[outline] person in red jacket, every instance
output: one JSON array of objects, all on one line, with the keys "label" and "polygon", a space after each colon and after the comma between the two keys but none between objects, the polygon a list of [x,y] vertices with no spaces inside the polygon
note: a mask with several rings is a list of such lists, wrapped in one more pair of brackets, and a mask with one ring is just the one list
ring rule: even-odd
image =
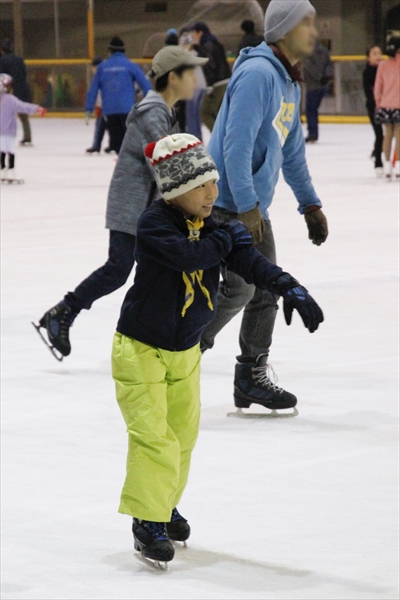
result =
[{"label": "person in red jacket", "polygon": [[392,151],[392,142],[394,137],[396,141],[396,151],[397,159],[395,167],[395,173],[396,179],[400,181],[400,37],[394,36],[389,40],[387,51],[390,58],[386,61],[381,62],[379,66],[376,80],[374,90],[377,112],[375,118],[375,123],[382,123],[385,128],[385,136],[383,148],[385,156],[385,175],[388,180],[392,180],[392,165],[391,161]]}]

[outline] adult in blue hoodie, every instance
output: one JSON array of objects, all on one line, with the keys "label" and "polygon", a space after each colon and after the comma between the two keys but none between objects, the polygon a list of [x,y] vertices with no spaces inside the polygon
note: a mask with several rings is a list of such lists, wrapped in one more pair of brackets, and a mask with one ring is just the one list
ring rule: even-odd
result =
[{"label": "adult in blue hoodie", "polygon": [[99,91],[102,98],[102,110],[109,129],[110,139],[110,148],[119,153],[126,130],[126,120],[135,100],[135,82],[139,85],[145,96],[152,88],[140,67],[130,61],[124,54],[125,50],[123,41],[119,37],[114,37],[109,44],[110,57],[99,65],[86,98],[85,111],[90,114],[94,109]]},{"label": "adult in blue hoodie", "polygon": [[[297,197],[299,214],[305,215],[309,230],[309,236],[315,245],[321,245],[328,236],[327,221],[321,210],[322,204],[314,189],[307,165],[300,115],[299,61],[312,54],[317,38],[315,23],[315,10],[308,0],[272,0],[266,13],[265,26],[265,41],[255,48],[244,48],[237,61],[211,139],[209,150],[215,161],[220,175],[219,193],[214,216],[222,222],[236,217],[247,226],[259,251],[272,262],[276,262],[275,244],[268,212],[273,199],[281,168],[285,179]],[[293,395],[277,387],[271,380],[268,373],[268,359],[277,311],[277,298],[271,293],[257,290],[235,274],[224,270],[215,319],[206,329],[202,338],[202,350],[212,348],[216,335],[236,315],[245,307],[240,336],[241,354],[238,358],[235,380],[235,401],[246,396],[249,400],[267,407],[281,398],[283,407],[296,402]]]}]

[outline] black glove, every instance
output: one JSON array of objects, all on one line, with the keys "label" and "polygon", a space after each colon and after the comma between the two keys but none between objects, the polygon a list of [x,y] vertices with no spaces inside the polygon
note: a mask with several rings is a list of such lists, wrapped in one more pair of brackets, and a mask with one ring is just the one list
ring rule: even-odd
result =
[{"label": "black glove", "polygon": [[220,227],[229,233],[231,237],[232,241],[234,247],[242,246],[246,246],[253,245],[253,240],[251,235],[246,227],[239,220],[233,219],[224,223],[220,223]]},{"label": "black glove", "polygon": [[326,240],[329,234],[328,227],[328,223],[326,218],[324,214],[320,208],[316,209],[311,208],[305,212],[305,219],[308,227],[309,233],[309,238],[315,245],[319,246],[323,244]]},{"label": "black glove", "polygon": [[299,313],[303,321],[305,326],[311,333],[315,332],[324,320],[323,312],[315,301],[304,287],[288,273],[284,273],[269,287],[270,291],[284,297],[284,314],[287,325],[291,325],[293,311],[296,309]]}]

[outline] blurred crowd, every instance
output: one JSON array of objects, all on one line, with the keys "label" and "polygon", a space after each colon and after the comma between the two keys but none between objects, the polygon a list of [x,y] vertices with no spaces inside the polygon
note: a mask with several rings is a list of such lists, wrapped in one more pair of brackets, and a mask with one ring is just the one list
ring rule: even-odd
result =
[{"label": "blurred crowd", "polygon": [[[116,36],[109,42],[107,59],[97,57],[91,62],[93,80],[86,99],[85,109],[87,121],[93,114],[96,119],[94,139],[88,153],[100,153],[105,133],[109,132],[109,141],[104,152],[119,152],[126,129],[126,119],[135,101],[145,96],[152,86],[142,69],[125,56],[125,45],[120,37]],[[197,89],[192,101],[179,101],[174,109],[180,130],[202,139],[204,125],[211,133],[219,111],[231,76],[231,70],[224,47],[205,22],[197,22],[180,30],[172,28],[166,32],[164,46],[181,46],[196,56],[208,58],[207,64],[196,69]],[[367,101],[367,110],[375,135],[375,143],[372,155],[377,176],[391,178],[394,164],[397,175],[398,166],[396,158],[400,158],[400,37],[393,36],[384,49],[390,60],[384,60],[384,54],[380,46],[374,45],[367,50],[367,63],[363,76],[363,83]],[[334,68],[328,49],[319,41],[313,55],[302,63],[305,99],[305,110],[308,132],[306,136],[306,143],[316,143],[319,138],[319,112],[322,101],[334,84]],[[31,101],[24,60],[15,53],[10,39],[1,40],[0,73],[10,74],[13,79],[12,89],[16,97],[25,102]],[[264,41],[264,37],[256,32],[255,23],[246,19],[241,25],[242,38],[238,46],[237,54],[249,47],[256,47]],[[32,137],[28,114],[19,114],[23,129],[22,145],[31,144]],[[395,140],[395,150],[393,156],[393,140]]]}]

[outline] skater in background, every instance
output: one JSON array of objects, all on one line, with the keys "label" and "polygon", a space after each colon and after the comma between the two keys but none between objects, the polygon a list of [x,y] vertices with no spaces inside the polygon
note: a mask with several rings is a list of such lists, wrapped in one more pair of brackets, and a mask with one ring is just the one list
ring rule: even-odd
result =
[{"label": "skater in background", "polygon": [[400,37],[394,36],[389,41],[387,51],[389,59],[380,63],[378,68],[374,91],[376,107],[375,123],[384,125],[385,132],[383,148],[385,157],[384,171],[386,179],[391,180],[392,176],[392,143],[394,137],[397,158],[395,166],[395,178],[400,181]]},{"label": "skater in background", "polygon": [[331,60],[329,52],[318,40],[312,55],[304,60],[303,65],[303,70],[306,87],[306,112],[308,131],[308,135],[306,139],[306,143],[314,143],[318,141],[319,137],[319,109],[323,99],[327,91],[327,85],[333,81],[334,73],[333,64]]},{"label": "skater in background", "polygon": [[[10,92],[13,84],[13,79],[9,74],[1,73],[0,76],[0,140],[1,162],[1,180],[11,183],[16,182],[22,182],[15,174],[15,153],[17,129],[17,118],[18,114],[26,114],[28,115],[37,114],[43,117],[46,113],[46,109],[35,104],[23,102]],[[8,157],[8,165],[5,163]]]},{"label": "skater in background", "polygon": [[[215,161],[220,175],[219,187],[220,193],[214,212],[215,219],[224,222],[237,217],[251,233],[258,250],[271,262],[276,262],[275,242],[268,211],[273,199],[281,167],[286,181],[291,187],[298,201],[298,210],[305,218],[310,240],[319,247],[328,238],[328,226],[310,176],[305,155],[305,144],[300,118],[300,78],[299,61],[312,54],[317,37],[315,25],[315,10],[308,0],[272,1],[267,9],[265,23],[266,44],[243,50],[235,64],[234,71],[210,141],[209,150]],[[285,409],[295,407],[298,398],[276,385],[270,375],[268,361],[277,312],[277,297],[269,290],[262,291],[247,283],[236,273],[223,269],[223,280],[218,297],[215,318],[206,328],[202,337],[202,350],[211,349],[219,332],[244,308],[240,336],[240,353],[235,370],[235,403],[239,408],[244,402],[259,404],[271,409]]]},{"label": "skater in background", "polygon": [[202,22],[197,22],[190,29],[195,43],[194,48],[197,52],[199,56],[208,58],[209,60],[204,68],[204,73],[209,90],[208,90],[203,101],[201,111],[201,121],[212,131],[223,100],[224,96],[231,74],[231,70],[227,60],[225,50],[223,46],[216,37],[211,32],[208,26]]},{"label": "skater in background", "polygon": [[264,36],[257,34],[255,30],[255,25],[254,21],[250,20],[246,20],[241,23],[241,28],[244,33],[244,35],[238,47],[238,55],[240,54],[241,50],[247,47],[256,47],[264,41]]},{"label": "skater in background", "polygon": [[170,28],[167,33],[167,36],[165,40],[165,45],[168,46],[170,45],[175,46],[179,44],[179,39],[177,30],[174,28]]},{"label": "skater in background", "polygon": [[122,492],[119,512],[132,516],[135,547],[146,560],[169,562],[174,558],[174,548],[171,541],[186,541],[190,534],[190,527],[177,508],[188,480],[191,456],[198,435],[200,411],[200,338],[202,331],[214,314],[220,275],[220,264],[223,260],[227,268],[241,276],[250,284],[284,298],[286,321],[290,325],[292,312],[297,309],[310,332],[315,332],[323,321],[322,311],[305,289],[290,275],[261,255],[254,247],[251,235],[241,222],[232,219],[220,224],[210,215],[218,194],[216,165],[199,140],[187,133],[166,137],[144,149],[154,168],[162,199],[154,203],[140,218],[137,233],[137,268],[134,284],[125,297],[113,344],[112,367],[117,399],[128,429],[129,439],[126,480]]},{"label": "skater in background", "polygon": [[[6,38],[0,42],[0,73],[5,73],[10,75],[13,80],[13,93],[21,101],[29,103],[31,98],[27,77],[26,67],[23,59],[14,52],[13,45],[10,39]],[[28,114],[20,113],[19,117],[23,127],[23,137],[19,144],[23,145],[30,145],[32,141],[31,129]]]},{"label": "skater in background", "polygon": [[383,128],[381,124],[375,123],[376,104],[374,94],[374,89],[378,67],[383,57],[381,48],[376,45],[368,49],[367,54],[367,64],[363,73],[363,85],[366,98],[366,105],[368,113],[375,135],[375,143],[372,155],[375,161],[375,171],[378,177],[383,174],[382,149],[383,147]]},{"label": "skater in background", "polygon": [[[95,111],[96,120],[95,125],[95,130],[93,142],[92,146],[85,151],[90,154],[95,153],[101,153],[101,147],[104,136],[107,129],[107,123],[104,118],[102,112],[102,105],[101,92],[99,91],[96,102]],[[95,75],[98,66],[103,62],[102,58],[98,57],[93,59],[91,65],[92,74]],[[109,146],[105,150],[107,153],[111,150]]]},{"label": "skater in background", "polygon": [[145,96],[151,90],[151,86],[140,67],[129,60],[125,55],[125,47],[123,41],[117,36],[112,38],[108,47],[110,56],[99,65],[87,95],[85,107],[86,117],[90,117],[95,107],[98,94],[101,91],[103,114],[108,126],[110,137],[110,148],[118,154],[126,131],[126,120],[135,100],[135,83],[137,83]]},{"label": "skater in background", "polygon": [[142,101],[133,107],[128,118],[128,127],[110,185],[107,203],[106,228],[110,230],[108,261],[78,285],[74,292],[69,292],[62,301],[45,313],[36,328],[40,334],[40,328],[46,329],[51,351],[59,361],[71,353],[71,345],[69,335],[70,329],[75,319],[82,309],[89,310],[96,300],[113,292],[125,284],[133,268],[137,223],[143,211],[156,199],[158,191],[150,163],[146,161],[143,150],[150,141],[169,135],[176,130],[176,118],[172,109],[178,100],[191,100],[196,89],[195,68],[205,64],[207,59],[196,57],[179,46],[168,46],[159,51],[153,59],[151,75],[154,81],[155,91],[150,91]]},{"label": "skater in background", "polygon": [[[197,88],[193,99],[186,102],[186,107],[185,111],[186,115],[185,131],[202,140],[201,108],[206,91],[207,85],[202,67],[197,67],[195,72],[197,84]],[[194,56],[198,56],[197,52],[194,48],[194,39],[190,31],[182,31],[179,42],[182,47],[191,52]]]}]

